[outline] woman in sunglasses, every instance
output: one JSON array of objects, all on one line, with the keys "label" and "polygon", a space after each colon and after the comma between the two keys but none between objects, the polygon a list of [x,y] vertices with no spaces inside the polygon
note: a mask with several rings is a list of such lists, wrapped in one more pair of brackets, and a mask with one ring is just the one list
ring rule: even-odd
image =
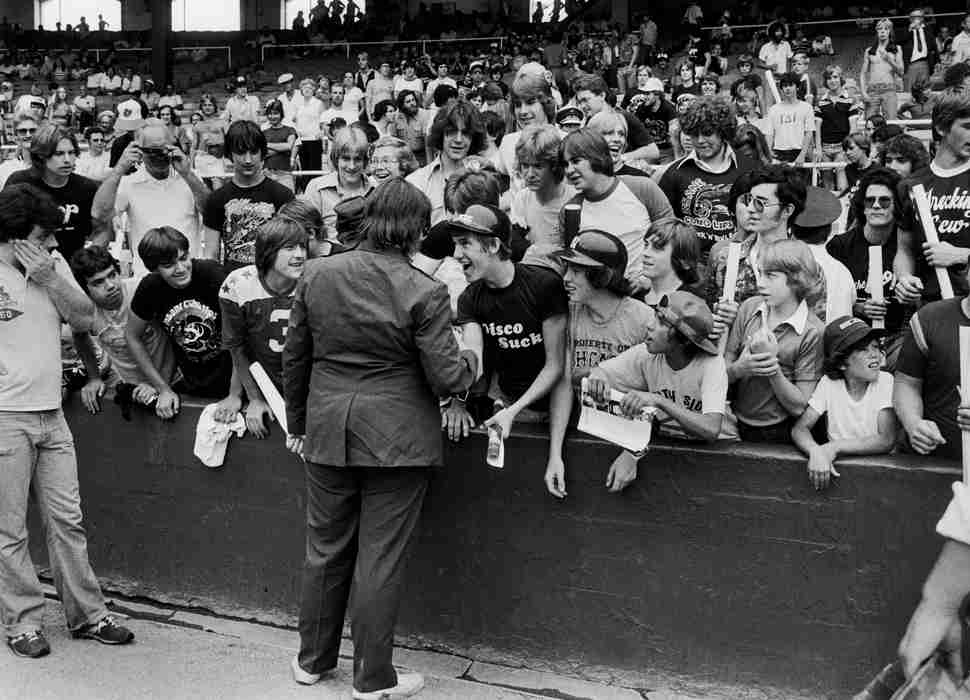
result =
[{"label": "woman in sunglasses", "polygon": [[[906,318],[903,305],[895,298],[894,289],[896,280],[893,271],[893,263],[897,246],[897,223],[902,207],[897,188],[900,178],[898,174],[886,168],[877,168],[864,173],[850,204],[855,224],[844,233],[832,238],[826,246],[829,253],[849,269],[856,286],[857,301],[853,308],[853,315],[869,323],[880,320],[885,324],[884,348],[886,353],[886,368],[890,373],[894,370],[901,343]],[[880,246],[882,250],[882,265],[883,301],[873,300],[868,284],[869,250],[870,246]]]},{"label": "woman in sunglasses", "polygon": [[16,154],[0,163],[0,190],[4,187],[11,174],[20,170],[25,170],[31,167],[30,149],[31,141],[38,128],[38,122],[30,114],[23,114],[17,118],[14,126],[17,148]]}]

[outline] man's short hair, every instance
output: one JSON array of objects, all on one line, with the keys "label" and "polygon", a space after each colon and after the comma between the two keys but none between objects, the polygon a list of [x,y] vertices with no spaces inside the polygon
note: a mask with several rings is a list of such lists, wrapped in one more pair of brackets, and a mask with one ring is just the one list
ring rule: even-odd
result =
[{"label": "man's short hair", "polygon": [[798,301],[807,300],[812,303],[818,298],[821,292],[822,278],[820,269],[806,243],[796,239],[782,239],[769,244],[760,251],[760,262],[763,273],[780,272],[786,274],[788,287]]},{"label": "man's short hair", "polygon": [[45,163],[56,152],[58,144],[65,139],[69,140],[73,147],[75,154],[79,153],[79,147],[76,137],[73,132],[65,127],[54,124],[44,124],[38,128],[32,139],[29,150],[32,164],[38,171],[43,171]]},{"label": "man's short hair", "polygon": [[224,143],[226,153],[241,155],[246,153],[259,152],[265,158],[268,151],[267,141],[265,135],[256,123],[248,120],[240,120],[231,124],[226,133]]},{"label": "man's short hair", "polygon": [[943,86],[944,90],[962,90],[964,82],[970,75],[970,64],[961,61],[951,65],[944,71],[943,78]]},{"label": "man's short hair", "polygon": [[294,220],[278,216],[263,223],[257,228],[255,238],[255,265],[259,273],[265,276],[275,263],[277,255],[282,248],[292,245],[302,245],[306,251],[308,246],[309,234],[306,228]]},{"label": "man's short hair", "polygon": [[428,142],[433,149],[439,152],[443,150],[444,139],[447,132],[461,130],[467,135],[471,143],[468,154],[478,154],[485,145],[485,132],[479,110],[467,101],[459,99],[456,103],[451,106],[440,109],[436,115],[430,131]]},{"label": "man's short hair", "polygon": [[[871,147],[871,142],[870,137],[865,133],[860,131],[850,132],[843,140],[842,145],[843,149],[851,148],[854,144],[862,150],[868,153]],[[881,126],[874,129],[873,134],[879,128],[883,128]]]},{"label": "man's short hair", "polygon": [[903,133],[890,138],[884,144],[880,155],[884,165],[887,155],[893,154],[910,163],[913,173],[929,164],[930,156],[923,142],[909,134]]},{"label": "man's short hair", "polygon": [[970,94],[947,91],[942,94],[936,102],[932,111],[932,126],[935,136],[941,136],[950,130],[955,122],[960,119],[970,118]]},{"label": "man's short hair", "polygon": [[793,222],[803,210],[807,193],[805,181],[802,176],[794,167],[784,164],[771,164],[756,170],[750,184],[751,189],[760,184],[777,184],[777,196],[780,203],[784,206],[792,206],[793,210],[788,221]]},{"label": "man's short hair", "polygon": [[137,252],[145,266],[150,272],[154,272],[159,266],[171,264],[177,260],[181,255],[189,251],[190,245],[187,237],[175,228],[168,226],[162,226],[149,229],[139,243]]},{"label": "man's short hair", "polygon": [[29,183],[9,184],[0,193],[0,243],[6,243],[12,240],[26,239],[37,225],[46,230],[54,230],[62,223],[63,217],[54,199],[48,193]]},{"label": "man's short hair", "polygon": [[120,274],[120,266],[118,262],[104,246],[90,246],[78,250],[74,253],[70,261],[70,266],[73,274],[79,285],[86,291],[88,282],[94,276],[112,267],[115,271]]},{"label": "man's short hair", "polygon": [[705,133],[716,133],[724,141],[730,143],[735,137],[737,125],[737,119],[735,109],[728,99],[720,96],[701,96],[688,107],[686,113],[680,117],[682,131],[692,137]]},{"label": "man's short hair", "polygon": [[343,128],[336,132],[330,152],[331,163],[336,170],[340,156],[361,157],[365,168],[369,161],[370,143],[365,132],[360,127],[352,126]]},{"label": "man's short hair", "polygon": [[574,94],[587,90],[596,94],[606,94],[610,91],[605,81],[601,76],[594,74],[581,74],[573,80],[572,86]]},{"label": "man's short hair", "polygon": [[786,72],[780,74],[777,79],[777,85],[779,89],[783,88],[788,85],[797,86],[799,82],[799,78],[792,72]]},{"label": "man's short hair", "polygon": [[564,165],[559,156],[559,150],[561,138],[557,128],[551,125],[530,125],[520,132],[515,151],[515,158],[517,163],[532,162],[549,166],[557,183],[562,181],[564,177]]},{"label": "man's short hair", "polygon": [[587,159],[590,163],[591,169],[595,172],[611,176],[614,175],[614,164],[609,148],[603,136],[588,127],[583,127],[567,135],[560,144],[560,159],[564,169],[569,160],[575,157]]},{"label": "man's short hair", "polygon": [[459,95],[457,88],[447,83],[440,83],[435,89],[433,93],[433,103],[438,108],[444,107],[450,99],[458,99]]},{"label": "man's short hair", "polygon": [[483,204],[498,207],[501,194],[501,184],[495,174],[481,170],[469,170],[461,169],[451,175],[444,184],[443,201],[446,212],[458,214],[463,214],[472,204]]},{"label": "man's short hair", "polygon": [[671,266],[684,285],[692,285],[698,282],[699,276],[697,267],[701,255],[700,242],[696,229],[682,220],[670,216],[651,223],[644,238],[645,243],[652,239],[662,246],[671,245]]}]

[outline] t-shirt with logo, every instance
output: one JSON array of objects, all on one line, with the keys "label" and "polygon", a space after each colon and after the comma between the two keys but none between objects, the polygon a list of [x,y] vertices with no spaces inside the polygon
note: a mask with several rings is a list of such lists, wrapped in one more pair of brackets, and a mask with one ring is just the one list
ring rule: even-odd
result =
[{"label": "t-shirt with logo", "polygon": [[225,272],[216,261],[193,259],[191,283],[183,289],[173,288],[163,280],[158,272],[151,273],[142,279],[131,302],[131,309],[141,320],[158,322],[172,341],[178,367],[187,391],[204,397],[222,397],[228,390],[232,367],[230,355],[222,348],[222,326],[219,298],[220,288],[225,280]]},{"label": "t-shirt with logo", "polygon": [[221,233],[223,248],[223,259],[227,269],[231,270],[255,263],[255,239],[256,229],[274,216],[279,207],[294,198],[294,193],[287,187],[265,176],[260,183],[251,187],[241,187],[231,180],[209,195],[203,215],[204,225]]},{"label": "t-shirt with logo", "polygon": [[[545,349],[542,331],[543,321],[568,312],[568,301],[561,278],[549,269],[535,266],[516,264],[513,282],[505,288],[497,289],[489,287],[481,280],[471,283],[459,298],[457,324],[478,323],[483,330],[486,369],[497,374],[499,388],[512,400],[516,400],[528,389],[545,364]],[[543,397],[531,406],[537,410],[548,410],[548,397]]]},{"label": "t-shirt with logo", "polygon": [[70,260],[74,253],[82,247],[92,234],[92,219],[91,212],[95,194],[98,188],[98,183],[83,176],[72,173],[63,187],[53,187],[49,185],[31,169],[15,172],[8,177],[6,187],[16,184],[31,184],[50,194],[57,205],[63,217],[60,224],[55,231],[59,251],[66,261]]},{"label": "t-shirt with logo", "polygon": [[[45,411],[57,409],[61,404],[61,317],[45,288],[30,280],[19,270],[8,264],[0,263],[0,411]],[[57,272],[76,287],[76,283],[65,261],[56,251],[53,255]]]},{"label": "t-shirt with logo", "polygon": [[[848,269],[853,279],[858,301],[864,301],[870,297],[868,286],[869,248],[872,244],[867,241],[861,228],[855,227],[842,234],[835,236],[826,243],[827,251]],[[905,309],[895,297],[894,293],[896,281],[893,266],[897,245],[897,237],[895,229],[882,246],[883,286],[883,295],[887,303],[885,326],[887,331],[898,331],[902,329]]]},{"label": "t-shirt with logo", "polygon": [[[940,298],[939,284],[934,270],[926,260],[922,252],[922,244],[926,239],[910,196],[912,185],[921,184],[925,187],[940,241],[965,249],[970,255],[970,162],[954,169],[943,169],[932,163],[899,184],[901,198],[904,203],[904,214],[900,227],[915,233],[912,254],[916,262],[916,273],[924,284],[923,300],[931,300]],[[967,264],[947,267],[954,292],[957,297],[964,296],[969,292],[966,278]]]},{"label": "t-shirt with logo", "polygon": [[[724,413],[728,384],[724,357],[700,352],[692,358],[686,366],[677,371],[672,368],[664,355],[651,353],[644,344],[638,344],[616,357],[602,363],[599,368],[606,376],[611,387],[621,392],[636,391],[647,391],[659,394],[689,411],[700,414]],[[656,414],[657,425],[661,435],[681,439],[696,439],[685,431],[678,421],[659,409]],[[722,437],[731,437],[730,433],[722,427]]]},{"label": "t-shirt with logo", "polygon": [[626,297],[621,299],[613,314],[607,318],[595,318],[587,305],[579,304],[569,304],[570,317],[567,340],[573,371],[591,369],[608,359],[612,358],[645,341],[647,333],[647,327],[654,315],[650,307],[634,298]]},{"label": "t-shirt with logo", "polygon": [[243,348],[250,362],[259,362],[277,387],[282,391],[282,353],[294,296],[293,291],[283,296],[273,294],[263,285],[255,266],[246,266],[230,273],[221,287],[219,295],[222,313],[222,344],[225,349]]},{"label": "t-shirt with logo", "polygon": [[714,173],[700,167],[693,156],[686,156],[671,164],[660,179],[659,185],[666,195],[676,215],[695,228],[701,245],[702,255],[705,260],[711,247],[717,242],[731,237],[734,230],[734,213],[730,208],[729,196],[732,185],[741,175],[756,168],[756,162],[736,153],[733,161],[723,173]]},{"label": "t-shirt with logo", "polygon": [[[131,302],[141,278],[129,278],[122,281],[123,302],[118,309],[112,310],[96,307],[92,334],[100,346],[110,357],[112,365],[121,381],[132,383],[149,383],[131,352],[126,335],[126,329],[130,310]],[[175,358],[170,340],[154,320],[146,326],[142,339],[154,366],[165,381],[171,382],[176,368]]]},{"label": "t-shirt with logo", "polygon": [[670,148],[669,123],[677,117],[676,109],[667,99],[662,99],[658,107],[654,110],[647,106],[645,94],[637,92],[638,94],[628,95],[628,101],[626,108],[636,116],[643,124],[647,132],[649,139],[648,143],[655,143],[660,148]]}]

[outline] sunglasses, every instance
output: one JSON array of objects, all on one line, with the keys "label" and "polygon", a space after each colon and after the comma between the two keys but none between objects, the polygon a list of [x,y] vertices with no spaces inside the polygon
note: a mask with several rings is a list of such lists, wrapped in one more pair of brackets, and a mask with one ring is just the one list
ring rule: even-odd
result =
[{"label": "sunglasses", "polygon": [[749,193],[747,193],[738,198],[741,204],[752,209],[757,213],[762,213],[769,207],[781,206],[781,202],[770,202],[762,198],[756,197]]},{"label": "sunglasses", "polygon": [[880,209],[889,209],[892,205],[892,197],[884,195],[882,196],[868,196],[864,197],[864,204],[866,208],[875,208],[876,204]]},{"label": "sunglasses", "polygon": [[31,135],[37,132],[37,128],[16,128],[16,133],[20,134]]}]

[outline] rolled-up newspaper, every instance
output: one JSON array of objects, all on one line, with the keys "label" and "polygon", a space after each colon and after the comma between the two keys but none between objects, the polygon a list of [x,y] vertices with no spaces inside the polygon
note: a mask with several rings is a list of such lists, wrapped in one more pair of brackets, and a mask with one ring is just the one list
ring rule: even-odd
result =
[{"label": "rolled-up newspaper", "polygon": [[[940,243],[935,223],[933,219],[930,201],[923,184],[918,184],[911,187],[911,195],[916,206],[918,215],[921,222],[925,238],[931,245]],[[940,288],[941,298],[946,299],[952,298],[954,294],[948,270],[944,267],[934,267]]]},{"label": "rolled-up newspaper", "polygon": [[[882,250],[881,246],[869,246],[868,250],[869,254],[869,262],[867,284],[869,295],[872,300],[880,302],[884,301],[883,265]],[[885,324],[884,319],[880,318],[878,319],[872,319],[871,327],[874,329],[885,329]]]},{"label": "rolled-up newspaper", "polygon": [[[740,242],[730,242],[729,247],[725,270],[724,282],[722,290],[721,299],[730,301],[734,301],[736,297],[736,288],[739,269],[741,246]],[[723,355],[727,344],[729,329],[725,328],[718,341],[718,354]]]},{"label": "rolled-up newspaper", "polygon": [[656,409],[652,407],[645,407],[637,418],[627,418],[620,410],[620,405],[626,394],[612,389],[610,399],[603,403],[597,403],[588,392],[588,379],[583,377],[581,384],[581,411],[577,427],[581,431],[608,441],[632,452],[643,452],[650,443],[653,419]]},{"label": "rolled-up newspaper", "polygon": [[288,433],[285,404],[282,396],[262,366],[259,362],[253,362],[249,367],[250,372],[278,423],[283,430],[285,435]]}]

